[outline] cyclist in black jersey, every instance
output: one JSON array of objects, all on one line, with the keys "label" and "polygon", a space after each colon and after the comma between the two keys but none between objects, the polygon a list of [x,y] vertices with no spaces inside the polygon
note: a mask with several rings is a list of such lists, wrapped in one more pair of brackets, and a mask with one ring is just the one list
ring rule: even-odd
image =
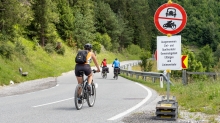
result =
[{"label": "cyclist in black jersey", "polygon": [[84,49],[87,50],[88,50],[87,61],[85,64],[76,64],[75,69],[75,74],[79,85],[80,84],[83,82],[80,72],[80,71],[84,71],[85,75],[88,76],[88,83],[90,87],[91,85],[91,83],[93,79],[92,72],[90,64],[91,60],[93,60],[95,64],[95,65],[97,68],[96,72],[100,72],[100,69],[95,55],[92,51],[91,53],[92,47],[93,46],[89,43],[88,43],[84,45]]}]

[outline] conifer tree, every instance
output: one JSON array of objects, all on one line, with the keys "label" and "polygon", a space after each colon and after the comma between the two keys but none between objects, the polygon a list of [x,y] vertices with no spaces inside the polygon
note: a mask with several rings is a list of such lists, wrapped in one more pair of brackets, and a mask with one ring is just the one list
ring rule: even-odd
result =
[{"label": "conifer tree", "polygon": [[55,1],[49,0],[34,0],[33,5],[34,14],[35,14],[33,23],[32,23],[35,29],[33,30],[36,32],[36,36],[39,38],[41,46],[43,46],[43,47],[48,43],[54,43],[55,39],[57,38],[55,25],[54,24],[59,22],[59,18],[57,10],[57,4]]},{"label": "conifer tree", "polygon": [[74,46],[74,42],[73,38],[74,34],[74,17],[73,8],[71,8],[71,4],[67,1],[69,0],[57,0],[58,5],[59,15],[60,20],[58,24],[55,26],[57,26],[57,30],[60,35],[62,39],[64,39],[65,42],[66,40],[69,46]]},{"label": "conifer tree", "polygon": [[[3,32],[5,36],[13,36],[14,32],[14,27],[16,24],[18,28],[19,26],[20,32],[20,33],[24,33],[24,29],[29,25],[33,17],[33,12],[32,14],[31,6],[29,2],[25,2],[16,0],[1,0],[0,3],[0,30],[2,34]],[[22,34],[19,35],[22,36]]]},{"label": "conifer tree", "polygon": [[74,25],[74,38],[77,43],[77,47],[79,48],[83,48],[83,45],[87,43],[92,43],[93,39],[94,41],[95,33],[95,28],[94,23],[95,25],[94,18],[94,4],[92,0],[78,0],[74,5],[74,14],[75,18]]}]

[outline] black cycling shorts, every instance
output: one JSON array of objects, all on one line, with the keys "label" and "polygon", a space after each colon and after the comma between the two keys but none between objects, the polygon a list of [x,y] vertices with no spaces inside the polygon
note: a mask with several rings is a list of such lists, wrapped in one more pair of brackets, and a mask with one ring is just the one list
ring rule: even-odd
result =
[{"label": "black cycling shorts", "polygon": [[91,68],[90,64],[76,64],[75,69],[75,74],[78,78],[79,77],[81,76],[79,71],[84,71],[85,75],[87,76],[91,74]]}]

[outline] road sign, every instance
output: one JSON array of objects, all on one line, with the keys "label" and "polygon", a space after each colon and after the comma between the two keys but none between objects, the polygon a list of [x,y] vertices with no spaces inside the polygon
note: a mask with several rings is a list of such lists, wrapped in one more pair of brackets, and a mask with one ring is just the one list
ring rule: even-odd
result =
[{"label": "road sign", "polygon": [[188,67],[188,55],[182,55],[182,69],[187,69]]},{"label": "road sign", "polygon": [[187,16],[185,11],[183,7],[178,4],[174,3],[167,3],[160,6],[155,13],[154,17],[154,21],[155,25],[160,32],[167,35],[167,34],[171,34],[173,35],[179,33],[185,27],[187,20]]},{"label": "road sign", "polygon": [[179,35],[175,35],[177,36],[166,37],[168,36],[157,36],[157,69],[160,70],[182,70],[181,52],[181,36]]}]

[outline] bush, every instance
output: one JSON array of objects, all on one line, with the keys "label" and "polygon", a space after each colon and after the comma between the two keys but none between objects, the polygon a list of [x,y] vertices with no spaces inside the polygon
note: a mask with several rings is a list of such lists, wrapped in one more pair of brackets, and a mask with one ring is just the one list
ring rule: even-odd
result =
[{"label": "bush", "polygon": [[45,47],[45,51],[48,53],[53,53],[55,48],[53,44],[52,43],[48,43]]},{"label": "bush", "polygon": [[26,55],[26,50],[25,46],[23,46],[20,42],[16,42],[15,49],[16,52],[18,52],[23,55]]},{"label": "bush", "polygon": [[93,51],[94,51],[98,53],[99,54],[101,50],[101,44],[97,42],[93,42],[92,45],[93,49],[92,47]]},{"label": "bush", "polygon": [[143,52],[142,52],[140,56],[140,58],[142,62],[140,65],[143,71],[151,71],[153,66],[153,63],[152,62],[148,60],[151,56],[150,52],[145,52],[147,51]]},{"label": "bush", "polygon": [[112,47],[110,35],[109,37],[108,34],[105,33],[102,37],[102,42],[101,42],[104,46],[106,50],[110,50]]},{"label": "bush", "polygon": [[128,50],[129,54],[135,55],[140,54],[141,54],[142,51],[140,47],[137,45],[131,44],[133,45],[128,46]]},{"label": "bush", "polygon": [[103,45],[106,50],[110,50],[112,47],[111,41],[111,37],[106,33],[102,35],[100,33],[96,33],[95,40],[97,42]]},{"label": "bush", "polygon": [[0,53],[2,56],[8,58],[6,59],[11,59],[13,54],[13,47],[10,46],[6,44],[2,44],[1,46],[0,44]]},{"label": "bush", "polygon": [[66,54],[65,53],[65,48],[63,47],[59,48],[61,49],[56,50],[56,53],[62,55]]}]

